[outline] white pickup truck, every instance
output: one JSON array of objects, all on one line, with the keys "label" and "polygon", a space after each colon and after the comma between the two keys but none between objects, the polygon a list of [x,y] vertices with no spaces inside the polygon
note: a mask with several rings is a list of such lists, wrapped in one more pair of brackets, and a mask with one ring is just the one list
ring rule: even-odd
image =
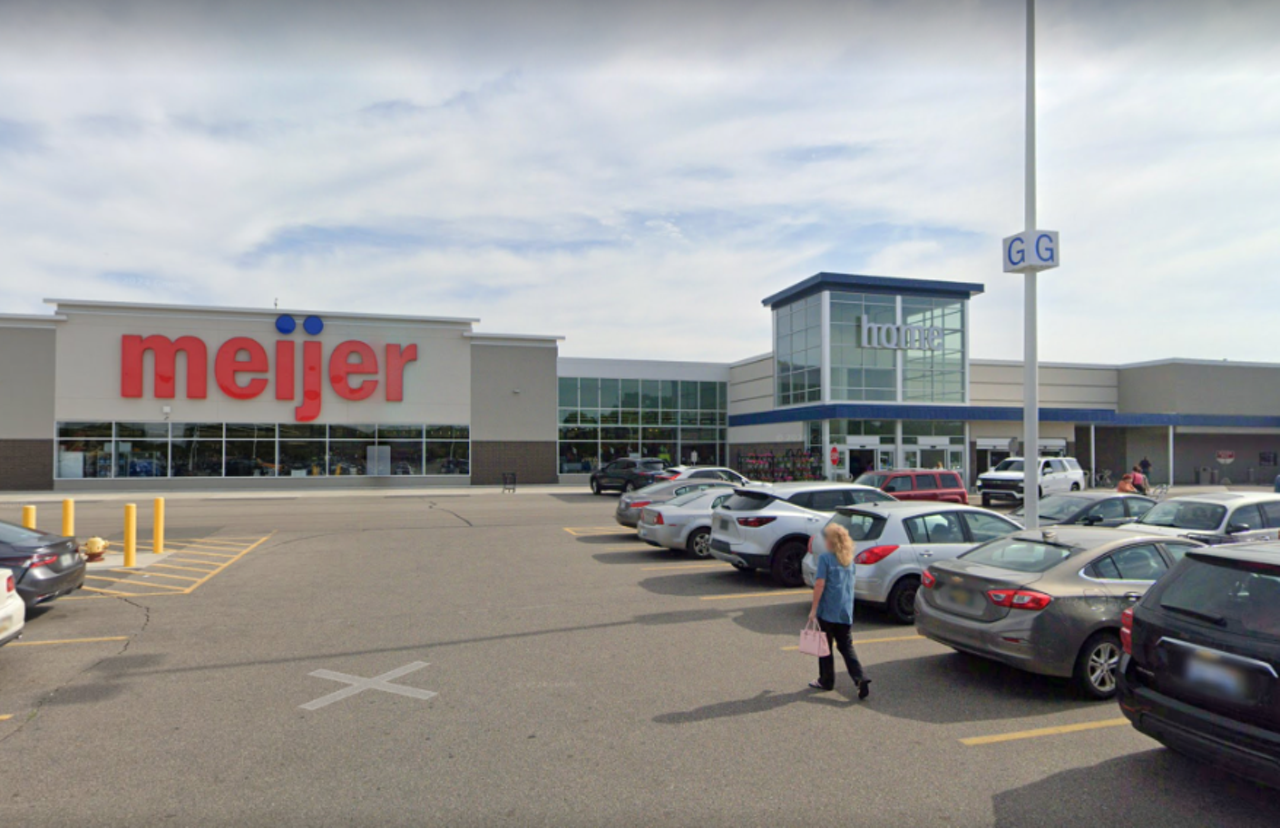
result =
[{"label": "white pickup truck", "polygon": [[[979,476],[977,487],[984,507],[988,507],[996,500],[1023,501],[1024,458],[1011,457],[1002,461],[994,468]],[[1085,475],[1079,463],[1073,458],[1040,458],[1039,481],[1039,497],[1052,493],[1084,490],[1086,483]]]}]

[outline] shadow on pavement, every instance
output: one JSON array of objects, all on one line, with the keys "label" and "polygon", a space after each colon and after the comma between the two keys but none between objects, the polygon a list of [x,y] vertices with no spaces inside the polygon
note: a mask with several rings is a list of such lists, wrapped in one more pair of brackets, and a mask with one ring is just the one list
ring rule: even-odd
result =
[{"label": "shadow on pavement", "polygon": [[678,562],[687,558],[684,554],[656,547],[646,546],[644,549],[598,553],[591,556],[593,560],[605,564],[659,564],[674,561]]},{"label": "shadow on pavement", "polygon": [[846,707],[853,703],[856,692],[851,684],[847,688],[838,684],[836,692],[822,692],[807,688],[798,691],[783,693],[765,690],[753,697],[709,704],[686,711],[673,712],[656,716],[653,721],[660,724],[688,724],[724,718],[764,713],[797,703],[815,704],[836,707]]},{"label": "shadow on pavement", "polygon": [[97,674],[97,680],[73,685],[61,689],[49,696],[44,704],[53,705],[69,705],[101,702],[123,694],[128,689],[127,680],[132,673],[155,672],[155,668],[164,662],[165,656],[157,654],[118,655],[104,659],[90,668],[89,672]]},{"label": "shadow on pavement", "polygon": [[604,534],[580,535],[573,537],[577,542],[589,545],[615,545],[623,543],[641,544],[650,549],[657,549],[641,541],[634,531],[621,531],[616,533]]},{"label": "shadow on pavement", "polygon": [[[750,571],[742,572],[729,567],[721,568],[695,569],[642,579],[638,584],[641,588],[658,595],[688,597],[697,597],[746,593],[759,593],[763,595],[781,590],[767,578]],[[789,596],[779,596],[779,601]]]},{"label": "shadow on pavement", "polygon": [[[875,699],[877,711],[893,717],[935,724],[1011,719],[1089,709],[1115,714],[1114,703],[1101,703],[1082,700],[1065,680],[1035,675],[972,656],[948,652],[868,665],[867,672],[879,692]],[[939,703],[943,695],[947,703]]]},{"label": "shadow on pavement", "polygon": [[553,494],[547,495],[553,499],[565,503],[573,505],[580,505],[590,502],[602,502],[608,499],[617,499],[620,495],[616,492],[608,492],[601,495],[595,495],[588,492],[583,493],[565,494]]},{"label": "shadow on pavement", "polygon": [[[799,633],[806,623],[811,600],[809,595],[795,595],[791,601],[782,601],[730,611],[734,623],[751,632],[763,635],[784,636],[789,639],[784,644],[789,645],[798,642]],[[902,636],[914,635],[914,628],[886,621],[886,617],[881,613],[855,605],[853,636],[856,642],[859,637]]]},{"label": "shadow on pavement", "polygon": [[[1055,774],[1035,783],[994,795],[993,804],[996,828],[1023,828],[1029,825],[1159,825],[1168,828],[1179,826],[1232,826],[1236,828],[1261,828],[1280,824],[1280,799],[1276,792],[1158,747],[1090,766]],[[1056,817],[1046,820],[1049,806]]]}]

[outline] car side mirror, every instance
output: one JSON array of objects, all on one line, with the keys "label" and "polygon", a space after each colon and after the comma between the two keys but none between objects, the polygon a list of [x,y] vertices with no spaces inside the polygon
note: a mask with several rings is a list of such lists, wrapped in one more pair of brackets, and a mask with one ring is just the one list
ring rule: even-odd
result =
[{"label": "car side mirror", "polygon": [[1251,528],[1249,524],[1229,524],[1225,532],[1230,535],[1242,532],[1249,531]]},{"label": "car side mirror", "polygon": [[1084,517],[1081,522],[1085,525],[1090,526],[1095,526],[1103,521],[1102,517],[1098,515],[1089,515]]}]

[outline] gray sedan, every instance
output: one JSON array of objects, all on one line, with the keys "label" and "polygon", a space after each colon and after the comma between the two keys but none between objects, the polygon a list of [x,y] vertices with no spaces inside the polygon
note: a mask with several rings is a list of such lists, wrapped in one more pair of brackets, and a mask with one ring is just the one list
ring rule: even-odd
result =
[{"label": "gray sedan", "polygon": [[636,528],[639,524],[642,510],[647,506],[664,503],[671,499],[687,493],[718,487],[732,488],[732,484],[722,480],[702,479],[686,479],[684,480],[656,483],[622,495],[619,499],[615,514],[616,522],[625,527]]},{"label": "gray sedan", "polygon": [[1189,550],[1201,545],[1196,542],[1109,528],[1062,526],[1033,532],[1024,531],[983,544],[955,560],[929,565],[916,596],[915,622],[918,633],[947,646],[1038,674],[1072,678],[1086,697],[1101,700],[1114,696],[1121,651],[1120,638],[1121,614],[1143,596],[1149,587]]}]

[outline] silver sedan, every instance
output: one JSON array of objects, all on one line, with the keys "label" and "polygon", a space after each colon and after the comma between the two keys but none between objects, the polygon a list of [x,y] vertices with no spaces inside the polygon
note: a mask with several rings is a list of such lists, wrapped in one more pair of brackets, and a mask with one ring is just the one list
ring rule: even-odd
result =
[{"label": "silver sedan", "polygon": [[723,480],[698,479],[685,480],[656,483],[620,496],[615,512],[615,519],[618,524],[634,529],[639,525],[641,510],[647,506],[661,504],[686,493],[706,490],[710,488],[721,488],[730,489],[733,485]]},{"label": "silver sedan", "polygon": [[651,545],[670,549],[687,551],[698,557],[709,557],[712,516],[712,511],[732,495],[732,490],[722,490],[719,486],[707,490],[687,493],[661,504],[647,506],[642,511],[638,531],[639,538]]},{"label": "silver sedan", "polygon": [[955,560],[929,565],[916,596],[915,623],[918,633],[947,646],[1038,674],[1072,678],[1087,698],[1110,699],[1116,693],[1116,675],[1121,653],[1121,617],[1174,562],[1201,544],[1182,538],[1137,534],[1132,530],[1096,527],[1059,526],[1035,532],[1024,531],[986,543]]}]

